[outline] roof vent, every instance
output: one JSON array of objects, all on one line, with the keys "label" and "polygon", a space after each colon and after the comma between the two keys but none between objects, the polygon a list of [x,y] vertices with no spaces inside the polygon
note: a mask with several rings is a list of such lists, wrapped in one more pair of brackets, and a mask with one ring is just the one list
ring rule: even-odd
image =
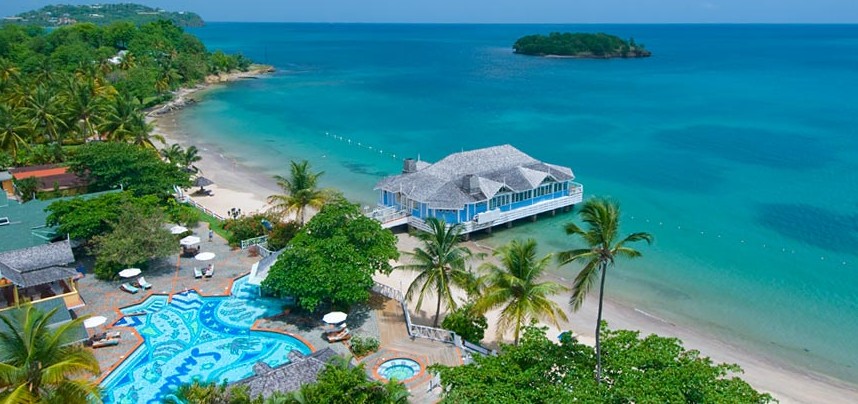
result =
[{"label": "roof vent", "polygon": [[0,217],[0,226],[10,225],[10,221],[8,217]]},{"label": "roof vent", "polygon": [[417,172],[417,162],[415,159],[411,158],[406,158],[403,163],[403,167],[402,174],[408,174]]}]

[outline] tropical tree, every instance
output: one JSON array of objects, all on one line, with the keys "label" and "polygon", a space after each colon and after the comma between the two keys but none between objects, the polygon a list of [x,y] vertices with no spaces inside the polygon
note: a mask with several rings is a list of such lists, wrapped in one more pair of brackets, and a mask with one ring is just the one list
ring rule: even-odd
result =
[{"label": "tropical tree", "polygon": [[24,114],[28,117],[31,130],[33,131],[37,138],[54,142],[61,142],[66,125],[60,114],[61,112],[58,108],[61,104],[56,93],[50,87],[43,85],[39,85],[30,95],[25,98],[24,104],[22,109]]},{"label": "tropical tree", "polygon": [[483,295],[476,301],[475,310],[482,313],[502,306],[498,327],[499,338],[512,327],[514,335],[514,344],[518,345],[521,327],[532,319],[547,319],[559,327],[558,319],[567,320],[565,313],[549,297],[569,289],[553,281],[538,282],[551,258],[550,254],[537,259],[537,244],[535,240],[529,239],[523,242],[515,240],[497,250],[494,255],[499,258],[500,266],[490,262],[485,263],[481,268],[487,272],[486,279],[487,285]]},{"label": "tropical tree", "polygon": [[55,327],[51,326],[50,319],[57,313],[57,308],[45,313],[38,310],[29,304],[21,308],[0,315],[0,320],[5,326],[0,333],[0,402],[11,403],[60,402],[69,403],[86,403],[101,402],[98,386],[87,378],[100,375],[99,365],[91,350],[74,343],[76,339],[75,331],[83,327],[85,316],[63,323]]},{"label": "tropical tree", "polygon": [[106,104],[104,99],[98,94],[98,90],[95,83],[91,81],[80,81],[75,78],[70,82],[65,91],[64,97],[66,102],[66,108],[73,121],[77,126],[76,128],[80,135],[85,140],[97,134],[96,123],[97,119],[102,115]]},{"label": "tropical tree", "polygon": [[396,268],[418,272],[418,276],[411,282],[406,293],[406,298],[410,300],[416,295],[418,296],[416,308],[419,311],[426,296],[436,296],[437,298],[433,327],[437,327],[439,322],[442,301],[447,309],[454,310],[458,307],[454,298],[452,287],[457,286],[467,290],[467,282],[470,277],[466,264],[469,259],[473,257],[471,250],[459,244],[463,227],[459,224],[448,227],[444,221],[436,218],[427,218],[426,223],[431,231],[418,233],[418,237],[424,246],[415,248],[412,252],[406,254],[412,259],[410,264],[401,265]]},{"label": "tropical tree", "polygon": [[302,226],[305,220],[304,215],[306,207],[321,208],[329,198],[328,192],[318,188],[318,180],[325,172],[312,172],[308,161],[304,160],[300,162],[290,161],[290,177],[288,178],[278,175],[274,177],[278,185],[285,191],[285,195],[271,195],[268,199],[269,203],[273,204],[274,211],[283,214],[295,212]]},{"label": "tropical tree", "polygon": [[0,104],[0,150],[7,152],[15,159],[20,149],[28,147],[28,125],[21,113],[15,111],[4,104]]},{"label": "tropical tree", "polygon": [[652,243],[653,237],[648,233],[642,232],[632,233],[620,239],[619,235],[620,219],[620,210],[618,202],[605,198],[592,198],[585,202],[578,213],[586,226],[586,230],[571,222],[565,225],[565,234],[580,237],[586,243],[586,247],[564,251],[558,254],[558,261],[561,266],[574,262],[582,262],[584,266],[573,282],[570,304],[576,312],[582,305],[586,296],[598,279],[599,283],[599,302],[595,334],[596,338],[595,345],[597,361],[596,370],[596,381],[601,383],[602,367],[600,337],[605,282],[607,269],[613,266],[617,258],[636,258],[642,256],[640,252],[628,246],[628,244],[641,241]]}]

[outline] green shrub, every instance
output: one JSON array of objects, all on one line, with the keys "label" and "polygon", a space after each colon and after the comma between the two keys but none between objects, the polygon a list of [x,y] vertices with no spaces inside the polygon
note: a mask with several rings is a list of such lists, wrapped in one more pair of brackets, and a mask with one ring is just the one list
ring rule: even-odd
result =
[{"label": "green shrub", "polygon": [[479,343],[483,338],[488,325],[486,316],[476,313],[473,309],[473,303],[468,304],[460,307],[447,315],[442,322],[442,328],[453,331],[467,341],[474,343]]},{"label": "green shrub", "polygon": [[[223,224],[224,229],[231,233],[228,239],[229,244],[234,247],[238,246],[242,240],[249,239],[265,235],[267,231],[262,223],[264,219],[273,224],[279,223],[273,216],[265,214],[258,213],[252,215],[240,217],[236,219],[227,219]],[[286,236],[287,230],[284,229],[284,237]],[[290,239],[294,234],[293,232],[288,238]]]},{"label": "green shrub", "polygon": [[29,177],[22,179],[18,180],[14,180],[14,182],[17,193],[20,197],[22,202],[26,202],[31,200],[35,198],[35,195],[38,189],[38,180],[34,177]]},{"label": "green shrub", "polygon": [[201,212],[194,207],[186,204],[179,203],[172,199],[171,198],[165,211],[169,221],[190,228],[196,227],[201,219]]},{"label": "green shrub", "polygon": [[361,357],[377,351],[379,348],[380,344],[378,340],[374,338],[370,337],[364,337],[354,336],[350,342],[351,350],[354,355],[358,357]]},{"label": "green shrub", "polygon": [[293,221],[288,222],[279,222],[274,224],[272,229],[268,235],[268,250],[275,251],[285,248],[289,241],[297,234],[300,229],[300,225]]}]

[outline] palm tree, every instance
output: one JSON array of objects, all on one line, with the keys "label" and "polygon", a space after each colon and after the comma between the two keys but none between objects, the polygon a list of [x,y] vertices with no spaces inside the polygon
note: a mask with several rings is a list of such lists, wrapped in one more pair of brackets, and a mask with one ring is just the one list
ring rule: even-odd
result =
[{"label": "palm tree", "polygon": [[487,286],[483,295],[475,303],[475,310],[481,313],[503,306],[498,327],[498,338],[502,335],[512,327],[514,334],[514,343],[518,345],[521,326],[532,319],[548,319],[559,328],[558,319],[567,320],[565,313],[549,297],[569,289],[553,281],[538,282],[551,258],[550,254],[540,258],[536,257],[537,242],[533,239],[529,239],[523,242],[515,240],[497,250],[494,255],[500,259],[501,267],[491,263],[485,263],[482,268],[488,272],[486,276]]},{"label": "palm tree", "polygon": [[286,195],[271,195],[268,199],[269,203],[272,203],[275,211],[284,214],[294,211],[298,217],[302,226],[304,223],[304,213],[307,206],[320,209],[329,198],[328,192],[317,188],[319,178],[324,172],[313,173],[310,169],[310,163],[305,160],[300,162],[291,161],[290,166],[291,173],[289,179],[279,175],[274,177],[280,187],[285,191]]},{"label": "palm tree", "polygon": [[104,114],[105,104],[103,97],[99,96],[95,83],[88,81],[79,81],[75,79],[69,83],[64,94],[69,115],[78,127],[81,137],[85,140],[97,134],[96,123],[96,119]]},{"label": "palm tree", "polygon": [[60,115],[58,108],[62,103],[58,101],[58,97],[48,86],[42,85],[38,85],[31,95],[26,97],[22,110],[29,119],[32,131],[37,135],[53,142],[62,142],[62,133],[65,128],[65,123]]},{"label": "palm tree", "polygon": [[597,358],[596,379],[597,383],[601,383],[601,356],[600,333],[606,272],[608,268],[614,265],[616,258],[635,258],[643,255],[638,251],[626,245],[640,241],[652,242],[653,238],[649,233],[642,232],[632,233],[617,242],[620,223],[620,210],[617,202],[603,198],[592,198],[584,203],[580,211],[580,215],[587,228],[586,232],[574,223],[565,224],[565,231],[567,235],[580,236],[588,247],[560,252],[558,258],[560,266],[575,262],[581,262],[585,264],[573,282],[573,291],[570,303],[575,311],[581,307],[586,296],[600,277],[599,302],[595,334],[596,338],[596,354]]},{"label": "palm tree", "polygon": [[13,157],[17,157],[18,151],[22,148],[29,148],[28,139],[28,124],[19,113],[5,105],[0,104],[0,150],[7,152]]},{"label": "palm tree", "polygon": [[195,145],[191,145],[182,153],[180,161],[183,169],[188,172],[193,173],[199,173],[200,169],[193,164],[202,160],[202,156],[199,155],[199,150]]},{"label": "palm tree", "polygon": [[29,305],[9,313],[0,314],[0,320],[6,325],[0,335],[0,401],[11,403],[55,402],[76,403],[101,402],[98,386],[87,378],[97,376],[100,372],[98,363],[91,351],[79,344],[72,344],[75,340],[75,330],[82,327],[85,316],[67,322],[55,327],[49,326],[51,317],[57,312],[56,308],[46,314]]},{"label": "palm tree", "polygon": [[473,257],[471,250],[459,244],[462,228],[460,224],[448,227],[444,221],[436,218],[427,218],[426,223],[430,228],[430,232],[422,232],[417,235],[423,245],[406,254],[411,257],[412,264],[400,265],[396,269],[410,270],[419,272],[418,276],[410,283],[405,298],[411,300],[415,295],[419,295],[415,309],[420,310],[425,296],[437,296],[436,311],[432,327],[438,327],[442,300],[447,309],[456,309],[457,305],[452,292],[452,287],[457,286],[468,291],[469,282],[472,278],[471,273],[466,268],[467,261]]},{"label": "palm tree", "polygon": [[133,129],[133,118],[137,111],[134,97],[127,93],[123,93],[113,99],[108,108],[100,129],[106,135],[106,139],[112,141],[124,141],[128,135]]}]

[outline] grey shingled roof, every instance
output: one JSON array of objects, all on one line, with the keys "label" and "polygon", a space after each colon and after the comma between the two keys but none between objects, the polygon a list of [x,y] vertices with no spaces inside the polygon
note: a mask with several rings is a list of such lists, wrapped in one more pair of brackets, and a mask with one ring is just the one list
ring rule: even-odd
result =
[{"label": "grey shingled roof", "polygon": [[304,356],[296,350],[289,352],[290,363],[273,369],[263,363],[257,363],[254,367],[255,375],[233,384],[247,386],[251,397],[261,396],[268,398],[275,392],[288,392],[298,390],[302,385],[316,382],[318,375],[333,358],[338,355],[328,347],[308,356]]},{"label": "grey shingled roof", "polygon": [[[461,209],[466,204],[490,199],[505,187],[514,193],[533,189],[540,185],[545,179],[550,177],[557,181],[567,181],[575,178],[571,168],[540,162],[510,145],[501,145],[487,148],[452,154],[433,164],[428,165],[418,164],[416,172],[383,178],[374,188],[394,192],[401,192],[410,199],[427,203],[434,209]],[[475,183],[477,192],[471,192],[471,177],[475,177]]]},{"label": "grey shingled roof", "polygon": [[41,245],[0,253],[0,275],[19,287],[27,287],[39,285],[72,277],[77,273],[72,269],[63,266],[74,262],[74,257],[69,240]]}]

